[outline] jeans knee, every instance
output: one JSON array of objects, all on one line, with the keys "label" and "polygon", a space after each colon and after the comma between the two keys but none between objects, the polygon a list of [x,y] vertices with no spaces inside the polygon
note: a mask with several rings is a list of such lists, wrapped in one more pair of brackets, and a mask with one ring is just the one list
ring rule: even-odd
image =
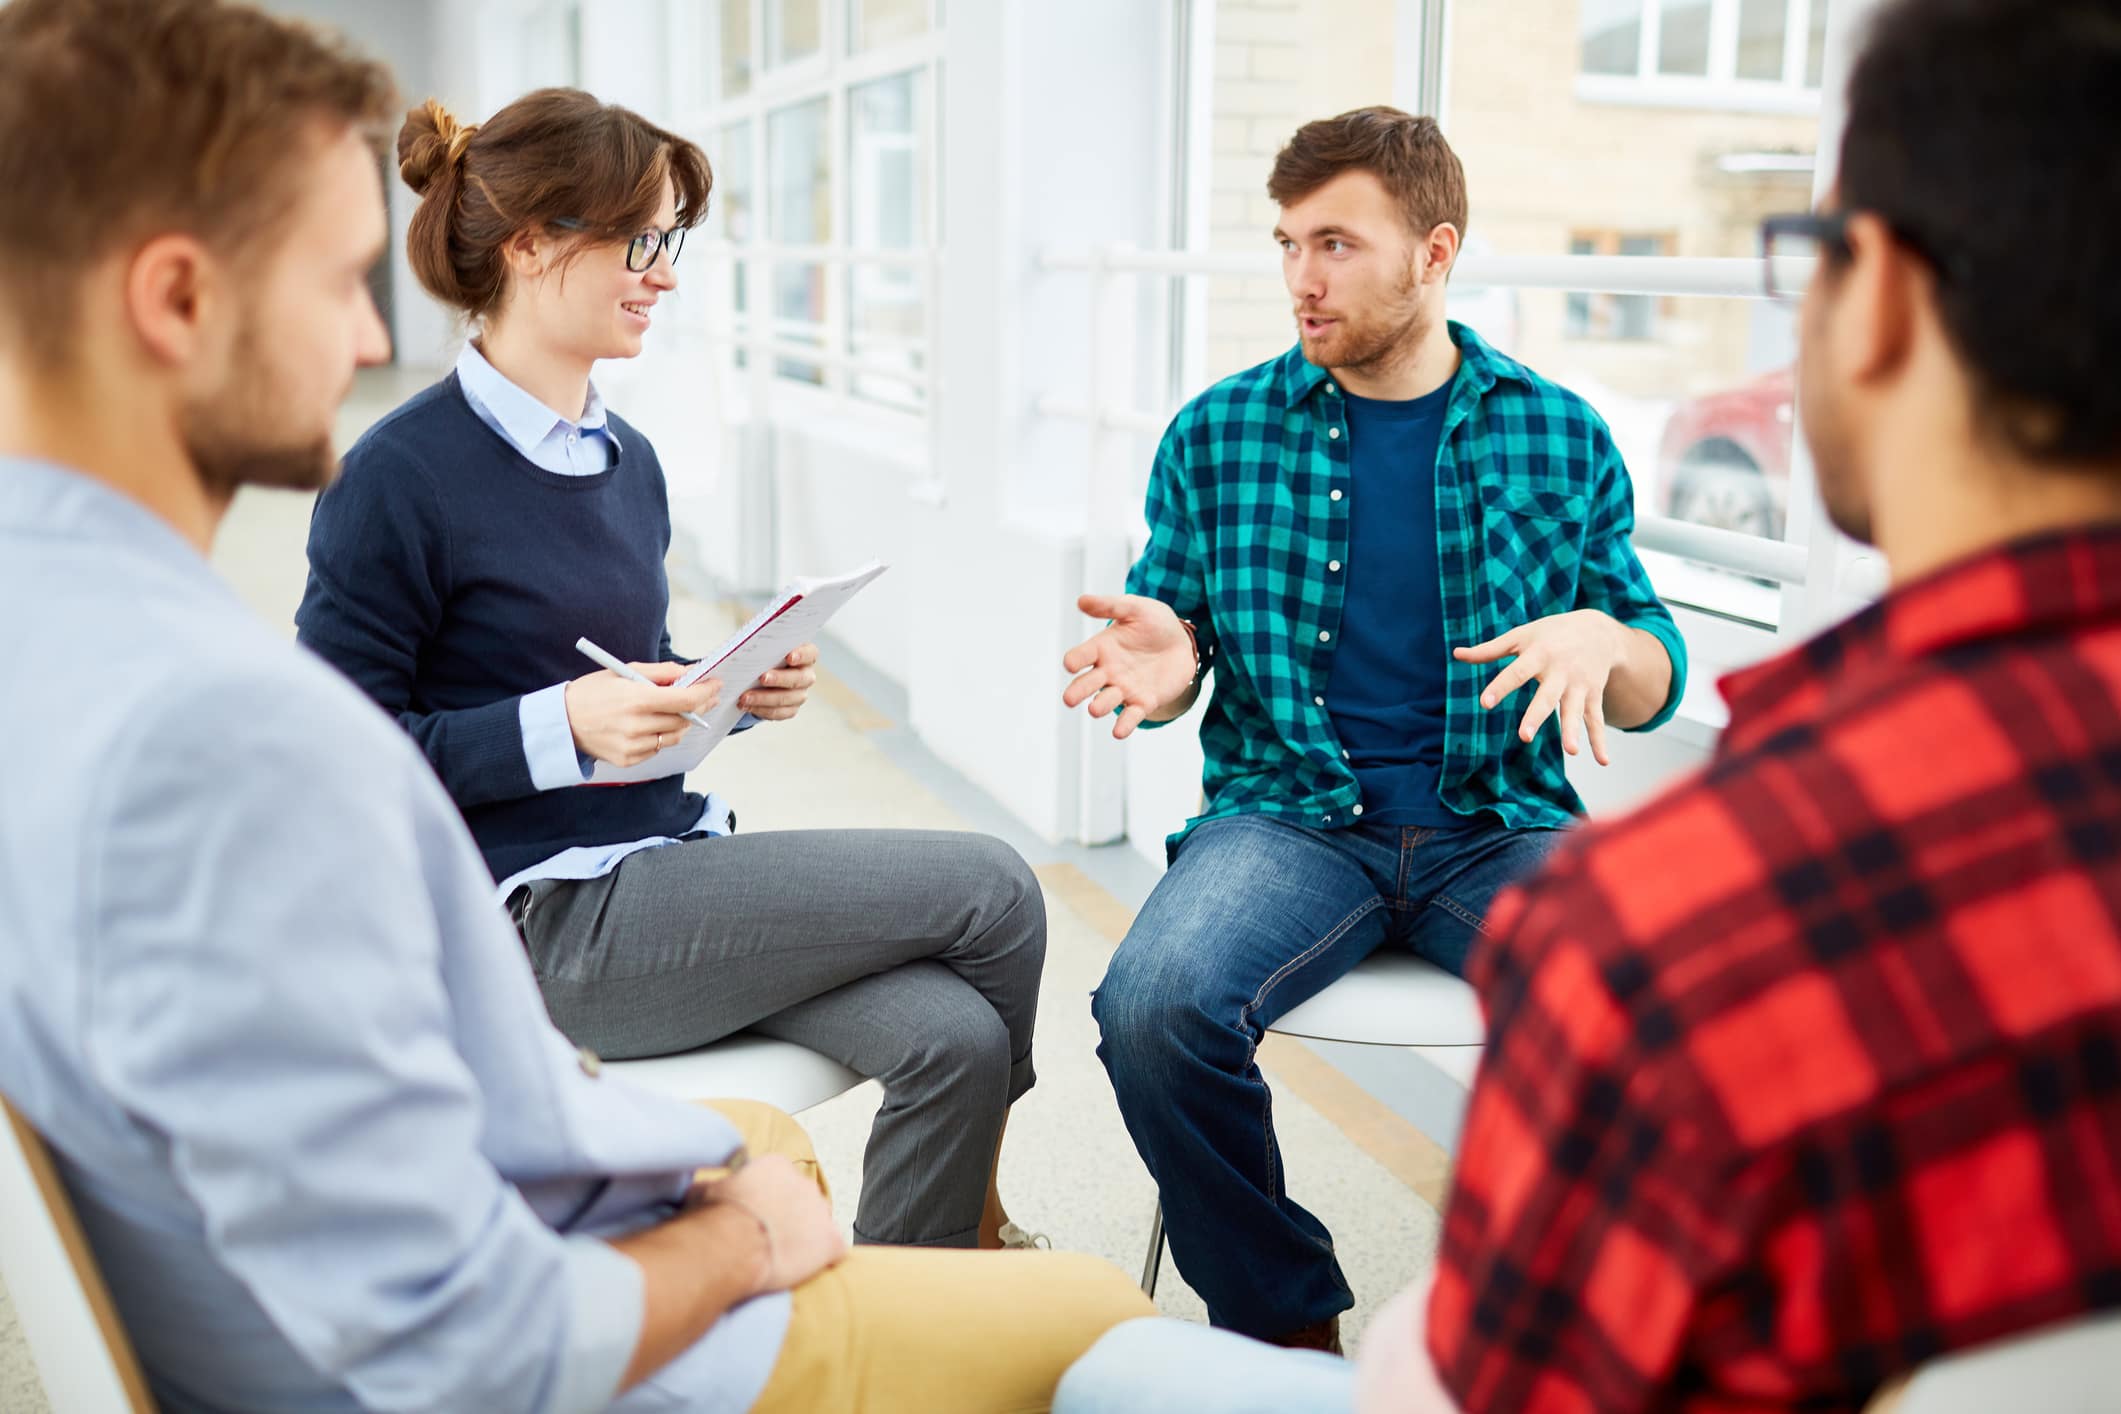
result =
[{"label": "jeans knee", "polygon": [[1211,1018],[1209,1001],[1188,986],[1182,970],[1135,966],[1127,948],[1122,946],[1092,998],[1092,1012],[1102,1038],[1098,1050],[1117,1086],[1137,1077],[1151,1081],[1177,1059],[1199,1053],[1222,1028]]}]

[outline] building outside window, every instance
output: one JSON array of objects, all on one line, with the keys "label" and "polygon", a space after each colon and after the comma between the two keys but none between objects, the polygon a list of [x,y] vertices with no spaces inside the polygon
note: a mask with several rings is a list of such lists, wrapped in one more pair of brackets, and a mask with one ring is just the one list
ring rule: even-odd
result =
[{"label": "building outside window", "polygon": [[1578,24],[1580,93],[1621,100],[1662,97],[1675,101],[1802,106],[1815,105],[1822,77],[1829,0],[1582,0]]}]

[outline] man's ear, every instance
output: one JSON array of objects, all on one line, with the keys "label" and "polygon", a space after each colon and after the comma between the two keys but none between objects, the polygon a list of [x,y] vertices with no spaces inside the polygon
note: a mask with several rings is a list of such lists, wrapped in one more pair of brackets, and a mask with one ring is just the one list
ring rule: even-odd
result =
[{"label": "man's ear", "polygon": [[1882,381],[1893,377],[1910,357],[1915,336],[1918,304],[1933,283],[1928,269],[1894,235],[1880,218],[1866,212],[1850,217],[1845,233],[1851,256],[1837,276],[1826,328],[1839,376],[1858,384]]},{"label": "man's ear", "polygon": [[1455,265],[1460,249],[1462,237],[1457,227],[1450,223],[1439,223],[1429,231],[1426,241],[1427,265],[1423,277],[1424,283],[1434,282],[1440,284],[1447,280]]},{"label": "man's ear", "polygon": [[172,233],[154,237],[132,255],[124,271],[124,308],[129,324],[152,357],[165,364],[179,367],[198,358],[205,344],[208,321],[219,301],[227,297],[216,262],[196,236]]}]

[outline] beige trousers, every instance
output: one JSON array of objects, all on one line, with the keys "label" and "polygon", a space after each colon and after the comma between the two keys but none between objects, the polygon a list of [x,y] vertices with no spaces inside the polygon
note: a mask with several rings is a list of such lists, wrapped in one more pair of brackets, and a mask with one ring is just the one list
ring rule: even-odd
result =
[{"label": "beige trousers", "polygon": [[[1106,1261],[1081,1254],[866,1246],[852,1249],[843,1261],[795,1289],[790,1325],[779,1359],[753,1414],[1012,1414],[1049,1409],[1059,1378],[1107,1329],[1157,1311],[1128,1276]],[[754,1101],[710,1102],[740,1128],[751,1154],[782,1153],[830,1194],[809,1138],[792,1117]]]}]

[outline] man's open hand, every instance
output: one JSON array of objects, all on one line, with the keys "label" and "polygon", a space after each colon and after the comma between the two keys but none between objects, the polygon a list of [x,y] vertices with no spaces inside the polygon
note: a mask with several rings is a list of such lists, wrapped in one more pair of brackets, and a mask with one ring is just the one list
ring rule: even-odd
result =
[{"label": "man's open hand", "polygon": [[1144,720],[1189,690],[1197,676],[1192,636],[1173,610],[1159,601],[1136,595],[1105,596],[1085,595],[1078,599],[1078,608],[1085,616],[1110,620],[1109,625],[1064,655],[1064,668],[1077,675],[1064,690],[1063,703],[1072,708],[1087,702],[1093,718],[1118,711],[1113,737],[1124,740]]},{"label": "man's open hand", "polygon": [[1540,686],[1517,729],[1522,742],[1532,742],[1548,716],[1558,714],[1563,748],[1570,755],[1579,754],[1586,738],[1596,761],[1609,766],[1603,701],[1610,678],[1627,657],[1629,629],[1599,610],[1584,609],[1541,618],[1481,644],[1452,650],[1460,662],[1492,663],[1514,655],[1515,661],[1498,673],[1481,694],[1481,707],[1491,710],[1526,683],[1536,679]]}]

